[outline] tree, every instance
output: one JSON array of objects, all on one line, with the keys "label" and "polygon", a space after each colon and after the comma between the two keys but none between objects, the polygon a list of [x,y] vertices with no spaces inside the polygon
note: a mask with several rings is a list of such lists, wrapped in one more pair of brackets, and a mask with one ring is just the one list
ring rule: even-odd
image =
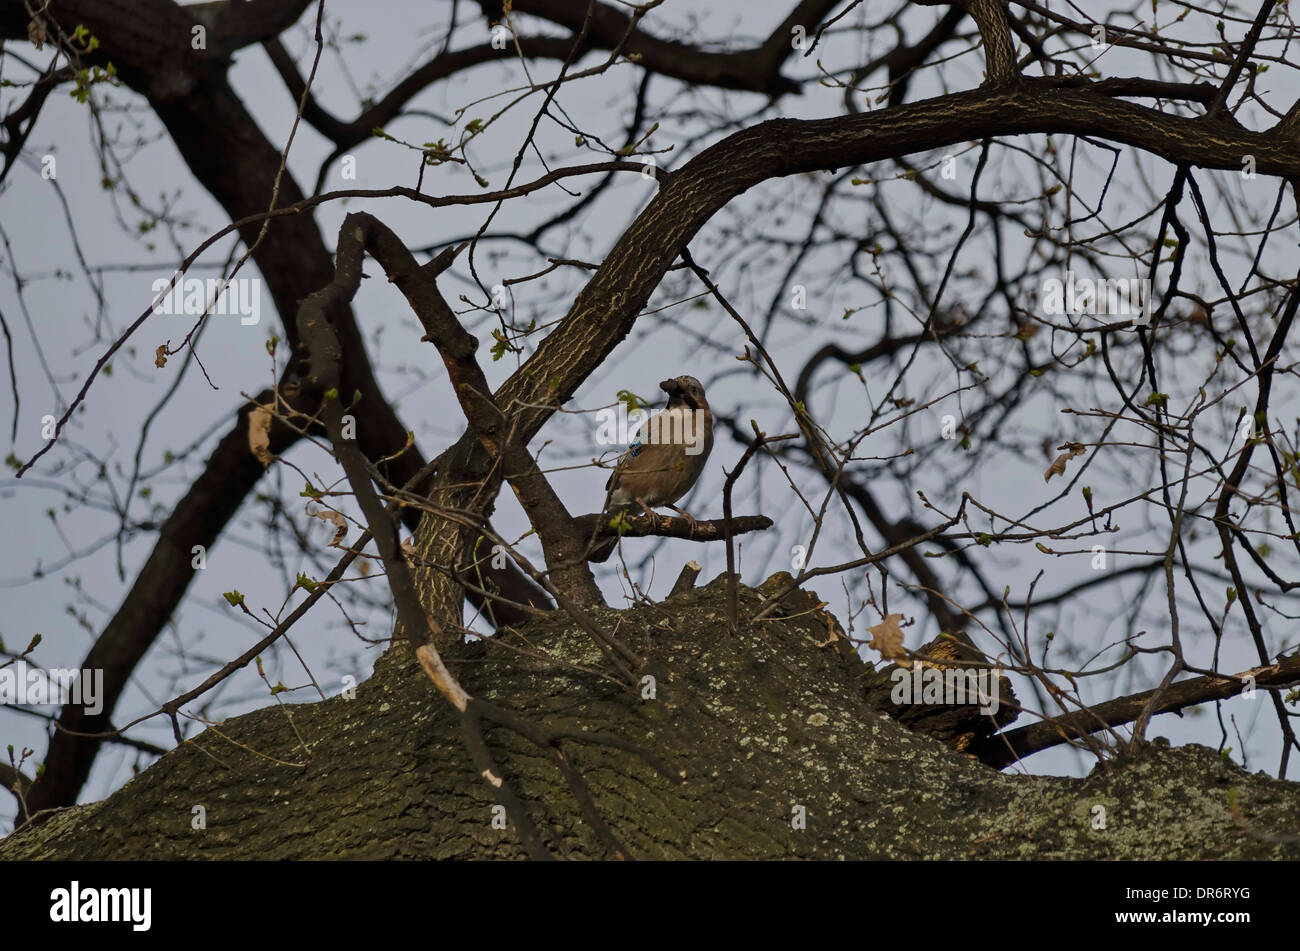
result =
[{"label": "tree", "polygon": [[[237,787],[259,797],[288,770],[302,810],[316,814],[341,776],[339,736],[363,725],[377,745],[355,765],[398,764],[372,798],[383,817],[440,796],[439,822],[475,809],[510,827],[460,841],[399,830],[364,848],[342,828],[318,841],[318,854],[830,855],[983,854],[1194,855],[1187,824],[1137,846],[1143,807],[1195,789],[1200,821],[1232,828],[1226,855],[1294,855],[1284,804],[1300,668],[1288,624],[1300,545],[1286,483],[1300,484],[1300,457],[1283,415],[1297,376],[1288,341],[1300,290],[1279,243],[1294,232],[1300,105],[1269,88],[1294,30],[1284,5],[1227,10],[1212,24],[1198,7],[1157,4],[1153,25],[1117,9],[1095,23],[1030,3],[901,4],[889,12],[815,0],[776,13],[760,41],[704,42],[664,9],[536,0],[445,11],[430,51],[342,121],[323,105],[317,85],[346,72],[352,27],[306,1],[178,5],[57,2],[0,6],[0,30],[50,58],[11,55],[24,76],[6,110],[5,173],[45,182],[29,141],[59,86],[90,110],[104,185],[168,235],[181,266],[149,294],[127,327],[104,330],[93,371],[48,420],[46,443],[13,464],[19,478],[52,480],[70,511],[107,504],[117,521],[115,545],[157,532],[129,585],[80,666],[104,672],[103,709],[64,703],[34,782],[22,751],[7,767],[19,818],[47,817],[4,847],[16,854],[60,854],[78,825],[112,813],[127,855],[168,828],[189,835],[194,793]],[[232,427],[151,471],[140,466],[151,415],[128,473],[107,446],[74,445],[76,421],[142,338],[156,374],[206,368],[203,336],[229,303],[254,300],[263,280],[282,328],[242,348],[275,368],[274,384],[242,401]],[[683,346],[721,362],[705,379],[723,447],[691,499],[699,519],[591,514],[594,417],[642,405],[633,385],[613,397],[601,371],[643,381]],[[263,631],[129,723],[114,714],[146,653],[167,629],[209,550],[254,506],[267,513],[266,566],[287,576],[279,609],[229,589],[226,605]],[[358,617],[392,610],[394,646],[354,701],[327,695],[304,660],[321,704],[287,706],[262,661],[331,601],[359,635]],[[381,272],[414,318],[382,325],[440,358],[441,411],[462,421],[433,453],[423,451],[373,365],[363,278]],[[192,243],[172,202],[154,210],[134,186],[109,121],[122,97],[150,114],[230,222]],[[101,806],[69,812],[105,743],[141,745],[132,728],[163,720],[181,746]],[[972,812],[909,854],[907,827],[839,829],[912,785],[943,800],[969,793]],[[278,148],[231,83],[258,43],[298,110]],[[278,706],[195,736],[220,688],[253,664]],[[1148,745],[1152,717],[1213,702],[1218,722],[1194,738],[1219,745],[1212,755]],[[697,541],[728,570],[699,590],[689,563],[666,598],[650,595],[668,538]],[[1094,778],[1024,781],[993,770],[1063,745],[1095,760]],[[924,777],[843,762],[846,748],[925,758]],[[367,152],[403,157],[411,167],[372,188],[350,185]],[[290,168],[308,126],[327,142],[310,195]],[[150,496],[203,447],[211,452],[184,492],[162,504]],[[1279,756],[1278,781],[1249,776],[1230,763],[1266,751]],[[589,563],[597,538],[622,535],[615,572]],[[579,97],[626,82],[611,121]],[[467,92],[455,80],[505,63],[514,76]],[[195,315],[179,342],[155,329],[166,308]],[[845,598],[840,620],[808,589],[834,580]],[[215,264],[220,281],[191,295],[190,271]],[[295,57],[286,42],[300,18],[312,37]],[[1238,724],[1229,696],[1271,722]],[[605,603],[617,584],[634,604],[619,613]],[[103,307],[102,267],[81,265]],[[75,475],[87,463],[107,485],[87,488]],[[284,543],[316,571],[291,570]],[[14,440],[23,418],[15,369]],[[20,307],[26,282],[10,253]],[[35,643],[9,661],[41,660]]]}]

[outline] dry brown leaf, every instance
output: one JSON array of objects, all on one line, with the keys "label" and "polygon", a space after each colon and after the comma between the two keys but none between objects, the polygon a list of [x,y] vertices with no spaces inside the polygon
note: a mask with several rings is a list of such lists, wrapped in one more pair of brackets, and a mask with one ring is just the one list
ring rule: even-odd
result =
[{"label": "dry brown leaf", "polygon": [[1049,482],[1053,475],[1059,475],[1064,476],[1068,460],[1086,452],[1086,447],[1079,443],[1069,442],[1057,448],[1067,450],[1056,457],[1045,473],[1045,482]]},{"label": "dry brown leaf", "polygon": [[272,415],[269,407],[258,406],[249,414],[248,429],[248,439],[251,452],[266,468],[274,460],[274,456],[269,449],[269,437],[272,421]]},{"label": "dry brown leaf", "polygon": [[904,616],[900,614],[890,614],[885,617],[882,622],[866,629],[872,635],[872,639],[868,643],[868,647],[877,651],[885,660],[905,660],[909,654],[903,646],[903,640],[904,636],[899,624]]},{"label": "dry brown leaf", "polygon": [[329,543],[329,547],[340,547],[339,543],[346,537],[348,524],[344,516],[334,510],[322,509],[312,512],[309,507],[307,514],[312,517],[316,517],[329,522],[336,527],[336,534]]},{"label": "dry brown leaf", "polygon": [[155,365],[159,368],[165,368],[167,361],[167,344],[163,344],[158,346],[156,350]]}]

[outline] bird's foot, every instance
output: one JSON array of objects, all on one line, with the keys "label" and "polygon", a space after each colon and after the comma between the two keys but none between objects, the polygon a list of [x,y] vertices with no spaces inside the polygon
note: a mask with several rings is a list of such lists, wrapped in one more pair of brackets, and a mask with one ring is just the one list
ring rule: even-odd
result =
[{"label": "bird's foot", "polygon": [[652,508],[641,498],[637,498],[635,501],[641,508],[644,515],[647,516],[653,529],[657,529],[663,524],[664,516],[657,512]]},{"label": "bird's foot", "polygon": [[699,521],[685,511],[675,506],[668,506],[680,515],[683,519],[687,521],[690,536],[693,537]]}]

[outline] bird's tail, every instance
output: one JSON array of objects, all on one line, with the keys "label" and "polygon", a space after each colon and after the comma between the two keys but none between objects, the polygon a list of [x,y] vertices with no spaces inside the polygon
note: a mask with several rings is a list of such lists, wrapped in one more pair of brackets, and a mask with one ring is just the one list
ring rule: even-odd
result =
[{"label": "bird's tail", "polygon": [[[587,558],[588,562],[603,563],[608,560],[616,548],[621,536],[616,534],[597,537],[591,542]],[[621,512],[631,511],[632,507],[625,504],[612,503],[611,499],[612,493],[608,493],[601,517],[603,525]]]},{"label": "bird's tail", "polygon": [[587,557],[588,562],[603,563],[609,559],[617,546],[619,539],[618,535],[611,535],[598,538],[590,550]]}]

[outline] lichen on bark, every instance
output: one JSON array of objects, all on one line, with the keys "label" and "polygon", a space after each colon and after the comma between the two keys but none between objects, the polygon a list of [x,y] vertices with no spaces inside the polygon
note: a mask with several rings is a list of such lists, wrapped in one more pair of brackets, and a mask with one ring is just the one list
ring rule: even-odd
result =
[{"label": "lichen on bark", "polygon": [[[686,777],[673,783],[636,756],[611,747],[565,741],[563,749],[588,783],[601,815],[633,858],[831,859],[1078,858],[1135,859],[1300,858],[1300,785],[1246,772],[1204,747],[1147,746],[1139,755],[1100,763],[1086,779],[997,772],[929,737],[913,733],[867,703],[869,673],[814,593],[796,593],[779,616],[726,631],[724,578],[661,603],[622,610],[592,609],[595,618],[646,659],[654,697],[641,682],[631,692],[594,672],[601,656],[587,635],[559,614],[460,651],[448,660],[468,691],[534,719],[580,731],[611,733],[647,748]],[[266,858],[520,858],[515,830],[493,826],[495,801],[486,782],[473,772],[454,715],[400,645],[383,656],[355,697],[292,706],[293,727],[279,705],[231,719],[169,753],[104,801],[67,809],[0,842],[0,858]],[[487,735],[494,754],[557,857],[608,858],[548,754],[514,734],[495,727]],[[776,576],[758,589],[740,586],[741,617],[753,616],[764,593],[788,576]],[[194,806],[204,806],[206,829],[193,829]],[[546,662],[512,648],[548,652]]]}]

